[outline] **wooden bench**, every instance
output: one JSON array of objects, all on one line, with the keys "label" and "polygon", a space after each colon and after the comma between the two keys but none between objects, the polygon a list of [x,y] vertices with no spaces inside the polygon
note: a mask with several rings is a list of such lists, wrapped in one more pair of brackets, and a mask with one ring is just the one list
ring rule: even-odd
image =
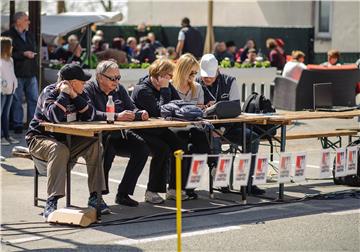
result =
[{"label": "wooden bench", "polygon": [[[316,138],[320,139],[323,148],[327,148],[330,147],[334,149],[340,147],[341,147],[341,137],[348,136],[349,138],[349,142],[351,142],[353,136],[356,136],[358,132],[355,130],[327,130],[325,131],[320,131],[298,132],[287,132],[286,135],[286,140],[294,140],[305,139]],[[336,141],[329,141],[331,140],[327,139],[331,137],[336,137],[339,139]],[[281,136],[276,134],[275,138],[278,140],[276,141],[281,141]],[[262,141],[268,141],[267,139],[263,139]]]},{"label": "wooden bench", "polygon": [[[35,158],[29,153],[29,149],[24,147],[19,146],[21,147],[14,147],[12,151],[12,156],[17,157],[29,159],[33,161],[34,163],[34,206],[38,206],[38,201],[41,201],[46,202],[46,199],[40,198],[38,196],[38,179],[40,175],[46,176],[46,161],[40,160]],[[67,199],[69,194],[70,195],[70,187],[68,187],[69,190],[66,190]],[[67,171],[67,176],[70,182],[70,170]]]}]

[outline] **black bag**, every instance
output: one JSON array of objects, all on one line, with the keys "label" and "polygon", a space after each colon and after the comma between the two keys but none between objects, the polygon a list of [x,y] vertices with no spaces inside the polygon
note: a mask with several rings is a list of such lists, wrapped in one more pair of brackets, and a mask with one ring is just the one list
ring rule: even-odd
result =
[{"label": "black bag", "polygon": [[[357,174],[355,175],[350,175],[343,177],[335,177],[335,170],[336,162],[336,158],[334,159],[333,172],[332,170],[333,176],[333,180],[336,185],[345,185],[357,187],[360,187],[360,152],[358,152],[358,158],[357,160],[358,164]],[[349,144],[348,146],[353,146],[360,145],[360,139]]]},{"label": "black bag", "polygon": [[241,113],[241,108],[240,101],[238,100],[235,100],[231,101],[220,101],[211,106],[205,110],[204,115],[205,118],[213,118],[215,117],[220,119],[223,118],[233,118],[239,116]]},{"label": "black bag", "polygon": [[191,121],[202,120],[203,118],[203,113],[201,109],[192,103],[187,102],[180,100],[174,100],[172,101],[171,101],[167,104],[162,105],[160,111],[161,117],[162,117],[168,120],[178,120]]},{"label": "black bag", "polygon": [[[253,92],[252,94],[248,96],[245,102],[243,107],[243,111],[247,113],[272,113],[276,112],[276,111],[272,104],[270,100],[268,99],[263,95]],[[265,131],[275,126],[271,124],[267,125],[256,125],[256,127],[254,127],[254,131],[259,135],[263,134],[262,128]],[[271,131],[267,133],[272,136],[276,135],[276,130]]]}]

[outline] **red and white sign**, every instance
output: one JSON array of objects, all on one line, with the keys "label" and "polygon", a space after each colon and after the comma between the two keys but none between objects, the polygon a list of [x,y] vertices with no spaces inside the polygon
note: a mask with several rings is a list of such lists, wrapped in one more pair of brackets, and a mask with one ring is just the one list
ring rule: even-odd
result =
[{"label": "red and white sign", "polygon": [[233,157],[232,155],[220,155],[217,166],[214,181],[214,186],[217,187],[224,187],[228,186],[229,183],[230,173]]},{"label": "red and white sign", "polygon": [[195,154],[192,157],[192,161],[189,174],[187,183],[186,188],[189,189],[198,188],[201,183],[202,178],[204,177],[203,175],[205,170],[207,166],[207,154],[203,154],[199,155]]},{"label": "red and white sign", "polygon": [[358,160],[358,147],[356,146],[349,146],[351,147],[347,147],[347,151],[346,168],[346,174],[349,175],[356,175],[358,167],[357,168]]},{"label": "red and white sign", "polygon": [[305,179],[305,175],[307,159],[307,154],[304,152],[300,152],[302,153],[296,153],[295,156],[295,169],[293,169],[293,180],[296,182],[304,181]]},{"label": "red and white sign", "polygon": [[332,176],[332,172],[331,171],[332,167],[331,163],[331,154],[330,150],[322,150],[320,153],[320,163],[319,168],[320,166],[319,177],[322,178],[327,178]]},{"label": "red and white sign", "polygon": [[336,148],[336,153],[335,170],[335,177],[342,177],[346,175],[346,163],[345,152],[345,148],[338,148],[337,150]]},{"label": "red and white sign", "polygon": [[292,154],[290,153],[281,153],[280,156],[278,175],[278,183],[283,183],[290,182],[291,180],[290,176],[291,174]]},{"label": "red and white sign", "polygon": [[256,165],[253,177],[253,185],[267,184],[266,183],[267,174],[268,168],[268,157],[265,155],[257,155],[256,161]]},{"label": "red and white sign", "polygon": [[239,188],[242,186],[246,186],[248,181],[250,168],[251,162],[251,153],[245,153],[247,154],[242,154],[238,155],[235,157],[233,173],[233,179],[234,177],[233,184],[234,188]]}]

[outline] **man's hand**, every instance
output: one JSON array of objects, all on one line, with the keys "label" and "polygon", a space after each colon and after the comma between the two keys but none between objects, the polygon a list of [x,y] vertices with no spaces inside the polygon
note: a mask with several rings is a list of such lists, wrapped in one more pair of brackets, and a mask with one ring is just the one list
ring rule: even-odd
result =
[{"label": "man's hand", "polygon": [[217,102],[213,101],[209,101],[206,105],[206,108],[211,106],[215,104]]},{"label": "man's hand", "polygon": [[141,118],[144,122],[145,121],[149,119],[149,115],[147,111],[145,110],[141,110],[140,112],[142,113]]},{"label": "man's hand", "polygon": [[126,110],[118,114],[117,118],[115,119],[118,121],[133,121],[135,118],[135,114],[134,112],[129,110]]},{"label": "man's hand", "polygon": [[61,81],[59,84],[58,82],[58,86],[61,92],[63,92],[69,95],[71,95],[69,94],[73,91],[71,86],[69,82],[65,80]]},{"label": "man's hand", "polygon": [[169,79],[165,77],[159,76],[157,80],[158,82],[158,86],[161,88],[168,88],[169,86]]},{"label": "man's hand", "polygon": [[37,54],[31,51],[25,51],[23,54],[24,56],[30,59],[33,59],[35,56]]}]

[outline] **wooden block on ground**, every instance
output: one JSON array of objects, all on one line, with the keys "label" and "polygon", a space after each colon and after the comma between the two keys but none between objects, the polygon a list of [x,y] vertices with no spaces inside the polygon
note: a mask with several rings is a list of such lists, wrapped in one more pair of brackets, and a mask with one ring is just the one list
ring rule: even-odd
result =
[{"label": "wooden block on ground", "polygon": [[56,210],[48,216],[47,222],[49,222],[59,224],[64,224],[77,225],[82,227],[86,227],[93,223],[97,221],[96,214],[96,209],[91,207],[87,208],[64,208]]}]

